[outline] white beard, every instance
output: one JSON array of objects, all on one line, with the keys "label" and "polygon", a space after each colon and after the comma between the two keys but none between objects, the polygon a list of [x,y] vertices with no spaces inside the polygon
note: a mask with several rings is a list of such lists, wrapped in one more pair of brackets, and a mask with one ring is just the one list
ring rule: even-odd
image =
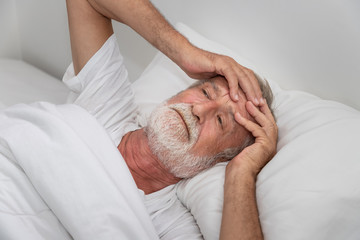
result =
[{"label": "white beard", "polygon": [[[192,113],[191,105],[182,103],[179,104],[166,105],[164,104],[156,108],[151,114],[145,129],[148,139],[150,148],[153,153],[174,176],[181,178],[188,178],[194,176],[199,172],[213,165],[215,161],[215,157],[203,156],[196,156],[188,152],[195,144],[199,135],[199,131],[196,118]],[[177,112],[178,112],[183,116],[186,126],[184,124]]]}]

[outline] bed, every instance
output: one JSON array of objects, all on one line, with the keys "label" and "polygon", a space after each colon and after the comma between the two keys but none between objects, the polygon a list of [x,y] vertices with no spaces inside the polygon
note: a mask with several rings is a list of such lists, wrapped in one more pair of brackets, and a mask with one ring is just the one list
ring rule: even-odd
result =
[{"label": "bed", "polygon": [[[278,147],[276,157],[261,171],[257,181],[257,198],[262,228],[265,238],[270,240],[305,239],[325,239],[329,240],[346,239],[357,240],[360,236],[360,155],[358,139],[360,135],[360,111],[335,101],[324,100],[312,94],[300,91],[282,89],[276,79],[269,79],[254,64],[243,58],[235,50],[204,37],[183,23],[179,23],[176,27],[196,45],[205,49],[232,56],[240,63],[253,69],[261,76],[268,80],[273,90],[275,98],[273,107],[279,129]],[[205,240],[218,239],[220,228],[224,173],[226,163],[222,163],[192,178],[178,183],[175,188],[177,196],[182,203],[192,214]],[[0,102],[3,107],[23,102],[48,101],[55,103],[65,103],[68,91],[61,82],[24,62],[2,59],[0,63]],[[191,84],[194,80],[190,79],[173,63],[158,52],[143,73],[133,84],[137,102],[143,115],[147,116],[156,105]]]}]

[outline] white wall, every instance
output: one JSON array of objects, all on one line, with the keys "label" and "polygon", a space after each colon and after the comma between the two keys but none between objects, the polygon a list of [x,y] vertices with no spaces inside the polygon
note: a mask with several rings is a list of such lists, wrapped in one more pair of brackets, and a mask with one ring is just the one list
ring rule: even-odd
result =
[{"label": "white wall", "polygon": [[[7,13],[9,9],[14,10],[14,2],[16,2],[16,10],[18,18],[20,32],[20,36],[17,36],[18,52],[22,52],[22,59],[58,78],[61,79],[66,68],[71,61],[71,55],[67,17],[66,8],[66,4],[64,0],[59,1],[55,0],[0,0],[10,2],[0,9]],[[119,40],[120,48],[125,57],[125,63],[128,68],[130,77],[133,81],[137,78],[149,62],[155,53],[155,49],[151,47],[148,43],[136,34],[130,29],[118,23],[114,23],[114,28]],[[1,43],[4,49],[7,49],[9,44],[5,44]],[[9,41],[15,40],[15,36],[10,36]],[[12,29],[8,25],[6,29]]]},{"label": "white wall", "polygon": [[153,0],[154,4],[162,11],[171,22],[182,21],[204,35],[234,49],[252,62],[264,72],[266,76],[279,82],[283,88],[305,90],[327,99],[331,99],[343,102],[360,109],[360,4],[359,0],[271,0],[223,0],[219,1],[211,0]]},{"label": "white wall", "polygon": [[0,57],[4,57],[16,59],[21,59],[21,55],[20,40],[16,8],[15,4],[15,0],[1,0],[0,3]]},{"label": "white wall", "polygon": [[121,52],[124,56],[124,61],[129,73],[130,80],[135,81],[140,75],[149,63],[156,53],[156,49],[141,37],[128,27],[122,24],[115,22],[113,24],[116,35],[119,43],[119,47]]},{"label": "white wall", "polygon": [[[315,94],[327,99],[337,100],[360,109],[360,95],[358,91],[360,87],[360,64],[360,1],[356,0],[256,0],[151,0],[172,23],[179,21],[184,22],[202,34],[235,50],[258,66],[266,76],[280,83],[283,88],[304,90]],[[0,56],[8,56],[23,59],[56,77],[60,79],[71,59],[65,4],[65,0],[1,0],[0,11],[0,32],[9,34],[0,39]],[[132,80],[136,79],[155,54],[155,50],[131,30],[119,24],[115,24],[115,29],[123,55]],[[18,36],[16,20],[14,16],[14,1],[16,5],[20,35]]]},{"label": "white wall", "polygon": [[20,38],[21,48],[23,60],[24,60],[45,71],[58,78],[62,76],[67,64],[71,61],[69,38],[67,23],[66,8],[65,1],[47,0],[16,0],[17,11],[19,20]]}]

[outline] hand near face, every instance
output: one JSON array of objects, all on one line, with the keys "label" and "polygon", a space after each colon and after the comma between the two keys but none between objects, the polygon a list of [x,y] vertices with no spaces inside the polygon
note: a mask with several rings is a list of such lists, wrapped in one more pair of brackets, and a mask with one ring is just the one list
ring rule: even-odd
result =
[{"label": "hand near face", "polygon": [[232,168],[237,167],[247,173],[252,173],[255,177],[260,171],[275,154],[276,150],[278,131],[276,123],[274,118],[267,104],[266,103],[259,106],[259,108],[255,106],[252,102],[248,101],[246,104],[246,108],[250,115],[255,119],[257,123],[255,123],[245,118],[241,117],[239,113],[236,113],[235,116],[236,121],[251,133],[255,138],[255,143],[247,147],[228,164],[228,168]]},{"label": "hand near face", "polygon": [[185,55],[185,59],[181,65],[182,69],[191,77],[197,79],[209,79],[218,75],[223,75],[227,80],[229,85],[231,100],[236,101],[239,99],[237,95],[240,87],[246,95],[247,99],[251,101],[256,105],[263,103],[262,94],[257,79],[254,74],[253,71],[239,64],[233,59],[230,57],[213,53],[196,48]]},{"label": "hand near face", "polygon": [[277,126],[269,108],[266,103],[260,105],[258,109],[252,102],[248,101],[246,104],[246,109],[256,122],[251,121],[243,117],[238,113],[235,114],[235,120],[255,137],[255,142],[251,145],[247,147],[228,163],[226,169],[224,187],[224,195],[223,212],[220,237],[221,240],[234,239],[264,239],[261,227],[257,205],[256,196],[256,179],[257,175],[260,171],[274,155],[276,151],[277,131]]}]

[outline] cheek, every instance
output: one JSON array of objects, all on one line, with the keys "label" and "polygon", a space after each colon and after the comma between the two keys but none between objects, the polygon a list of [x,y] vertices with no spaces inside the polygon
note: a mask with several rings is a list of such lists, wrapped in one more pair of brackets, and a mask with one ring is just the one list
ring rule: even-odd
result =
[{"label": "cheek", "polygon": [[240,142],[241,144],[249,133],[244,129],[239,129],[235,133],[231,134],[227,134],[219,132],[214,126],[207,126],[207,128],[202,128],[200,135],[199,140],[194,147],[194,152],[202,156],[207,156],[214,155],[230,147],[238,147]]},{"label": "cheek", "polygon": [[192,150],[193,153],[199,156],[211,156],[218,153],[220,149],[220,144],[222,141],[222,137],[219,133],[214,126],[213,126],[209,124],[206,124],[201,127],[199,138]]},{"label": "cheek", "polygon": [[242,127],[237,131],[237,132],[231,135],[224,141],[224,145],[226,148],[233,147],[238,147],[242,145],[250,133]]}]

